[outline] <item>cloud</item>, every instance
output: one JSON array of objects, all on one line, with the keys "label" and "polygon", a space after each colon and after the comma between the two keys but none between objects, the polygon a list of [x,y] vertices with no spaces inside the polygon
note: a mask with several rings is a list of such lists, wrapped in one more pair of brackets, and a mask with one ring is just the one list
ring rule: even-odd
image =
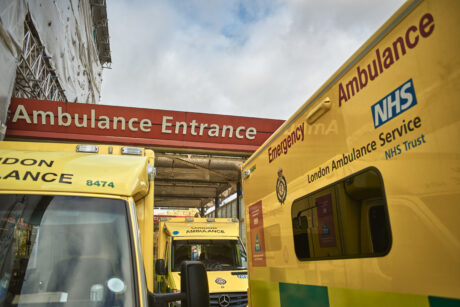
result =
[{"label": "cloud", "polygon": [[377,1],[361,0],[352,2],[343,0],[306,1],[302,0],[270,1],[239,1],[235,0],[213,1],[184,0],[180,1],[115,0],[108,2],[109,30],[111,38],[112,69],[104,71],[101,104],[185,111],[286,119],[306,100],[373,34],[401,4],[400,0]]}]

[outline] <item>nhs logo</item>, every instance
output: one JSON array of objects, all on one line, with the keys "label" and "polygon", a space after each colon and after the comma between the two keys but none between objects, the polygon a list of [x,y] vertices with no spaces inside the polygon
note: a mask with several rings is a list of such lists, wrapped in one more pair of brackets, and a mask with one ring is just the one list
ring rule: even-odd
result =
[{"label": "nhs logo", "polygon": [[409,80],[396,89],[385,97],[373,105],[371,107],[374,124],[374,127],[377,128],[417,104],[414,87],[411,78]]}]

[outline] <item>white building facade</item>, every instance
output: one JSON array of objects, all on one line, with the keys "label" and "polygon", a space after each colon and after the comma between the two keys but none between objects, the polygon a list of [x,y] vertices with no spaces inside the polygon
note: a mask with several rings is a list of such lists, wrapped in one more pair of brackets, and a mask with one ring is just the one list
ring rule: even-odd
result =
[{"label": "white building facade", "polygon": [[106,0],[0,0],[0,66],[2,74],[0,81],[0,140],[4,138],[9,104],[12,97],[97,104],[101,94],[102,69],[110,66],[111,61],[106,6]]}]

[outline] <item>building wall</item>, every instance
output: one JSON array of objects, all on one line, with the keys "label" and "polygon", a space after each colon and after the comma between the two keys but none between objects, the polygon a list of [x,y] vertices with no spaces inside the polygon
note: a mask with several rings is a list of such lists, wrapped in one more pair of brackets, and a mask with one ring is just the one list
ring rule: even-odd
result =
[{"label": "building wall", "polygon": [[240,204],[239,217],[237,212],[237,202],[236,198],[226,203],[221,204],[218,209],[207,213],[205,217],[226,218],[238,218],[240,225],[240,237],[243,243],[246,243],[246,228],[244,217],[244,208],[243,197],[240,197]]},{"label": "building wall", "polygon": [[[25,98],[44,99],[41,94],[33,89],[48,82],[58,82],[66,101],[88,103],[98,103],[100,98],[102,75],[102,69],[96,37],[98,27],[94,18],[95,6],[90,4],[90,0],[61,0],[57,1],[43,0],[1,0],[0,5],[0,66],[3,74],[0,80],[0,124],[4,131],[8,108],[11,97],[15,90],[16,79],[22,78],[32,90],[26,95],[21,92],[20,96],[38,96]],[[25,25],[28,21],[31,25],[32,31],[41,45],[36,49],[33,57],[24,64],[24,58],[30,56],[29,39]],[[22,74],[17,68],[21,62],[28,68],[32,70],[39,65],[47,65],[47,74],[43,74],[41,70]],[[102,0],[103,7],[105,11],[105,1]],[[93,5],[99,1],[92,1]],[[0,137],[3,139],[4,133]]]}]

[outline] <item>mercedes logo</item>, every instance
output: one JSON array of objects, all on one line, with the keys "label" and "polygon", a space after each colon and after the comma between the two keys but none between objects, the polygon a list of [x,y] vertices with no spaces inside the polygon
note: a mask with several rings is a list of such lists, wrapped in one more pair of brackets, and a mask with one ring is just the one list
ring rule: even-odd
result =
[{"label": "mercedes logo", "polygon": [[224,307],[226,307],[230,305],[230,297],[227,295],[221,295],[218,299],[219,306]]}]

